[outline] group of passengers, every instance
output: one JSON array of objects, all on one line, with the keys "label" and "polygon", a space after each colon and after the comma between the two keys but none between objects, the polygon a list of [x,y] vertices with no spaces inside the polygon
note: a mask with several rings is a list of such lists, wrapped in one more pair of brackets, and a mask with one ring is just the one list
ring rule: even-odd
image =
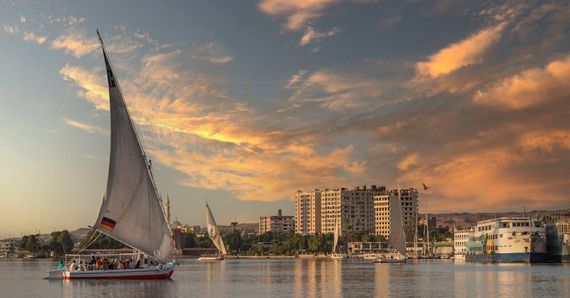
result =
[{"label": "group of passengers", "polygon": [[[74,260],[69,264],[67,269],[70,271],[80,271],[103,270],[128,269],[141,269],[141,262],[139,259],[136,263],[131,259],[127,259],[126,261],[122,261],[114,258],[110,259],[107,257],[98,257],[92,256],[92,260],[83,262],[82,260],[78,263]],[[65,269],[65,265],[63,261],[61,261],[58,266],[58,269]]]}]

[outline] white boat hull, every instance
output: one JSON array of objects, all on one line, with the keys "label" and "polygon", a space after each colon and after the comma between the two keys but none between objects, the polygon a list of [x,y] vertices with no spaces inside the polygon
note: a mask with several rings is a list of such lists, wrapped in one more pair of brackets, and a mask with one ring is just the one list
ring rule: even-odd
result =
[{"label": "white boat hull", "polygon": [[172,275],[175,269],[175,265],[174,261],[169,263],[160,265],[152,268],[130,269],[100,270],[79,271],[59,270],[52,270],[48,271],[48,279],[63,279],[67,280],[82,279],[134,279],[138,280],[151,279],[169,279]]},{"label": "white boat hull", "polygon": [[203,257],[199,257],[198,260],[203,261],[219,261],[224,260],[224,256],[201,256]]}]

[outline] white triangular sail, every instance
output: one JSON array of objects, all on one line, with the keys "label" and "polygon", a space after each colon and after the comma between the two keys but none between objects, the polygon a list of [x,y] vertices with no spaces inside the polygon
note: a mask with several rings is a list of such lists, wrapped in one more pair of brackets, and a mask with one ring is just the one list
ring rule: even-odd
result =
[{"label": "white triangular sail", "polygon": [[333,239],[333,253],[337,253],[337,246],[339,238],[340,230],[339,226],[339,222],[335,220],[334,238]]},{"label": "white triangular sail", "polygon": [[172,237],[172,233],[166,220],[150,170],[150,164],[147,160],[138,138],[133,124],[128,112],[118,81],[114,74],[102,41],[101,42],[106,67],[109,89],[109,97],[111,121],[111,143],[109,169],[106,193],[94,228],[144,253],[154,259],[164,262],[168,260],[175,247]]},{"label": "white triangular sail", "polygon": [[215,246],[220,252],[222,254],[227,256],[227,252],[221,235],[217,226],[213,215],[208,204],[206,204],[206,222],[207,230],[209,237],[212,241]]},{"label": "white triangular sail", "polygon": [[401,192],[400,187],[398,182],[397,196],[392,193],[389,196],[389,206],[391,222],[390,223],[390,229],[389,246],[402,254],[406,254],[405,237],[402,214],[401,197]]}]

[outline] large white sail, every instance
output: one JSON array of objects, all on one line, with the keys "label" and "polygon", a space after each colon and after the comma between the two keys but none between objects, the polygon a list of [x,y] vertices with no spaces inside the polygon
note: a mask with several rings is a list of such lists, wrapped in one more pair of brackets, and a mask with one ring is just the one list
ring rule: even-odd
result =
[{"label": "large white sail", "polygon": [[339,238],[340,229],[339,228],[339,223],[336,219],[335,222],[335,226],[333,242],[333,253],[336,253],[337,246]]},{"label": "large white sail", "polygon": [[164,214],[150,171],[150,164],[147,160],[138,138],[133,124],[128,112],[118,81],[114,75],[112,68],[100,36],[101,43],[108,79],[111,122],[111,140],[109,170],[106,193],[94,228],[144,253],[150,257],[166,263],[174,249],[174,244],[171,231]]},{"label": "large white sail", "polygon": [[208,204],[206,204],[206,222],[208,234],[210,238],[215,246],[220,252],[221,254],[226,255],[227,255],[227,251],[223,242],[222,236],[221,236],[218,228],[212,213]]},{"label": "large white sail", "polygon": [[405,238],[405,234],[403,224],[402,210],[401,201],[401,192],[400,187],[398,182],[397,196],[390,192],[389,199],[389,205],[391,222],[390,223],[390,229],[389,246],[397,250],[402,254],[406,254]]}]

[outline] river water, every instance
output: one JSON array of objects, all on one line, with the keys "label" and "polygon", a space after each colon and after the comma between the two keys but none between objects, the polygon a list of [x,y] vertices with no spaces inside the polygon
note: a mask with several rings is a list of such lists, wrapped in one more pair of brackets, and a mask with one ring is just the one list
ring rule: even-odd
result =
[{"label": "river water", "polygon": [[282,259],[234,260],[204,262],[193,259],[182,259],[171,280],[151,281],[53,281],[43,279],[47,268],[56,264],[50,260],[0,259],[0,297],[421,297],[488,297],[492,296],[511,297],[570,297],[570,264],[552,264],[530,265],[526,264],[488,265],[465,263],[455,263],[449,260],[409,261],[405,264],[376,264],[358,259],[342,260]]}]

